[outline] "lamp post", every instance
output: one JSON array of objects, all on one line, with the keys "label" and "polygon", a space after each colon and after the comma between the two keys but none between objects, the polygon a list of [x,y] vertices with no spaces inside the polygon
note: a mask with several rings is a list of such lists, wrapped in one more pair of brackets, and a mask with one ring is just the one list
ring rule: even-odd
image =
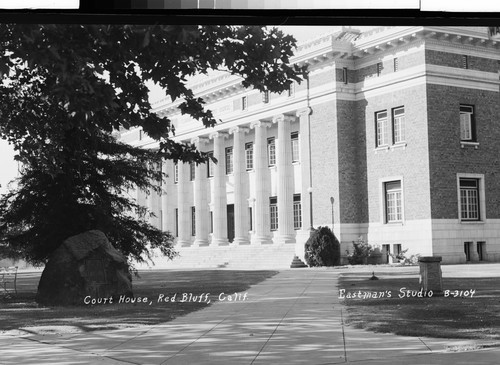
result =
[{"label": "lamp post", "polygon": [[334,201],[335,201],[333,197],[330,197],[330,200],[332,208],[332,233],[334,229]]}]

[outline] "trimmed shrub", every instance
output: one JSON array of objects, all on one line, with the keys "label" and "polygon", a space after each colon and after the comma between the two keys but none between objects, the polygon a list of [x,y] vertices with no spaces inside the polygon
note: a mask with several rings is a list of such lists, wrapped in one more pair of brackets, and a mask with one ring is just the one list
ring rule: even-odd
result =
[{"label": "trimmed shrub", "polygon": [[353,251],[352,255],[347,249],[346,253],[349,264],[354,265],[360,265],[367,264],[368,259],[374,250],[374,248],[369,244],[361,239],[357,241],[353,241]]},{"label": "trimmed shrub", "polygon": [[329,227],[319,227],[318,229],[314,229],[312,234],[305,244],[305,260],[309,266],[335,266],[340,264],[340,243]]}]

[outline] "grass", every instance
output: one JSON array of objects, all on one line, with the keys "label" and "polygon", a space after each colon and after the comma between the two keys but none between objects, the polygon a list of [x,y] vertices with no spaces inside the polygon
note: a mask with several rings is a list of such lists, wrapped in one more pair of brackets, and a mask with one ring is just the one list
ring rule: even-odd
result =
[{"label": "grass", "polygon": [[493,340],[500,340],[500,277],[481,278],[443,277],[443,290],[464,290],[476,289],[475,294],[471,297],[438,296],[418,298],[400,297],[400,288],[404,287],[411,290],[419,290],[419,277],[413,273],[401,273],[377,271],[378,280],[369,280],[370,274],[364,273],[347,273],[342,275],[339,282],[339,288],[346,289],[345,293],[352,292],[370,292],[391,291],[392,298],[344,299],[343,303],[347,305],[347,324],[357,328],[361,328],[376,332],[384,332],[407,336]]},{"label": "grass", "polygon": [[[133,288],[135,297],[148,297],[147,303],[86,305],[67,307],[50,307],[40,306],[36,303],[35,299],[40,273],[18,273],[18,294],[5,295],[0,292],[0,333],[7,331],[18,331],[34,333],[47,333],[54,334],[72,332],[85,332],[99,330],[106,330],[145,325],[153,325],[169,321],[175,318],[206,307],[209,303],[203,302],[179,302],[183,293],[191,293],[195,295],[209,293],[210,304],[217,301],[220,293],[232,294],[246,290],[252,285],[260,282],[276,274],[274,271],[199,270],[193,271],[157,271],[140,272],[140,278],[134,277]],[[171,296],[177,292],[176,302],[158,302],[159,295]]]}]

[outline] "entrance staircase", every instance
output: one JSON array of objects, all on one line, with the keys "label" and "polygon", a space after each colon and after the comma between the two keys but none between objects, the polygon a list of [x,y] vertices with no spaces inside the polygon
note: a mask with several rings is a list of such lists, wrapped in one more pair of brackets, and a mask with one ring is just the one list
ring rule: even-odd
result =
[{"label": "entrance staircase", "polygon": [[279,245],[275,244],[263,245],[232,245],[214,247],[210,246],[202,247],[176,247],[179,256],[171,260],[161,257],[156,257],[154,269],[178,269],[201,268],[218,268],[241,269],[280,269],[289,268],[295,255],[295,244],[285,244]]}]

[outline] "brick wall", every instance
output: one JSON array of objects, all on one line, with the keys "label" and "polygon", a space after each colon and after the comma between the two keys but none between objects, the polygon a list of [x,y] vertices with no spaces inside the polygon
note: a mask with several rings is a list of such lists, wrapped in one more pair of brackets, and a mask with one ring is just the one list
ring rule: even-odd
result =
[{"label": "brick wall", "polygon": [[[382,63],[381,76],[393,73],[394,71],[394,58],[398,58],[398,71],[413,67],[424,63],[425,57],[424,52],[412,52],[408,54],[398,54],[396,49],[393,58],[388,58],[379,61]],[[363,81],[368,78],[377,77],[377,64],[373,64],[368,66],[358,69],[353,77],[355,82],[359,82]]]},{"label": "brick wall", "polygon": [[311,140],[311,161],[312,177],[313,199],[313,224],[331,224],[331,208],[330,197],[333,196],[338,202],[338,166],[336,112],[336,102],[330,102],[313,107],[313,112],[311,116],[311,132],[310,136]]},{"label": "brick wall", "polygon": [[[444,52],[431,50],[426,50],[425,61],[429,64],[452,67],[458,68],[462,68],[462,56],[458,54]],[[473,56],[468,56],[468,68],[473,70],[489,72],[497,72],[499,68],[497,60],[492,59]]]},{"label": "brick wall", "polygon": [[[458,219],[457,173],[473,173],[485,175],[486,209],[487,218],[500,218],[500,118],[500,98],[498,92],[487,91],[427,84],[429,129],[429,147],[432,152],[430,158],[432,213],[432,219]],[[475,114],[478,149],[470,146],[461,149],[460,138],[459,107],[461,103],[465,104],[474,105]]]},{"label": "brick wall", "polygon": [[[395,176],[403,176],[404,220],[428,219],[430,214],[429,171],[429,159],[427,135],[426,100],[426,87],[422,85],[369,98],[364,102],[359,102],[357,106],[359,115],[365,119],[368,199],[369,222],[382,222],[380,214],[383,201],[380,179]],[[375,148],[375,112],[384,110],[388,110],[388,117],[391,117],[391,109],[400,106],[405,106],[405,122],[406,147],[381,150]]]},{"label": "brick wall", "polygon": [[363,223],[368,221],[367,200],[366,171],[366,137],[363,119],[360,120],[356,108],[356,102],[350,101],[338,100],[336,113],[337,117],[339,180],[339,211],[341,223]]}]

